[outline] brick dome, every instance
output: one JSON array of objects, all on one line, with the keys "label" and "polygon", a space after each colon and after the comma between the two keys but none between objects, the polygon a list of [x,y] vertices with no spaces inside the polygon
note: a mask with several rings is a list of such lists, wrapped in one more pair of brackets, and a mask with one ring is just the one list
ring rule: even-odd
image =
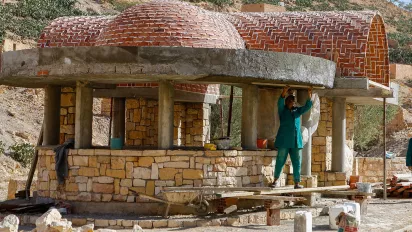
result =
[{"label": "brick dome", "polygon": [[169,46],[209,48],[244,49],[244,42],[232,24],[226,20],[222,14],[207,11],[188,3],[171,0],[156,0],[151,2],[134,6],[126,10],[109,23],[98,38],[97,45],[100,46]]},{"label": "brick dome", "polygon": [[337,64],[337,75],[344,76],[367,77],[371,80],[389,86],[389,61],[387,41],[384,23],[381,16],[375,12],[363,11],[365,12],[292,12],[270,13],[234,13],[227,16],[228,20],[232,22],[236,27],[246,44],[246,49],[280,52],[299,53],[323,58],[335,61]]},{"label": "brick dome", "polygon": [[54,20],[44,29],[38,41],[38,47],[44,48],[45,47],[62,47],[85,46],[94,46],[97,38],[102,30],[106,25],[114,16],[89,16],[84,17],[80,16],[81,17],[61,17]]}]

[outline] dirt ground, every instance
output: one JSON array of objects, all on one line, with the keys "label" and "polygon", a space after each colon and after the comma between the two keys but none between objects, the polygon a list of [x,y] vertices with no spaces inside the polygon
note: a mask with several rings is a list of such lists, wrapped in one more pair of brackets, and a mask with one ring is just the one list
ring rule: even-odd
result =
[{"label": "dirt ground", "polygon": [[[412,200],[394,200],[390,199],[386,201],[378,199],[373,199],[368,206],[368,214],[361,217],[361,222],[360,231],[365,232],[396,231],[412,225]],[[204,227],[192,228],[170,229],[162,229],[144,230],[147,231],[154,232],[177,231],[200,232],[232,232],[255,231],[287,232],[290,232],[294,230],[293,220],[281,220],[281,226],[273,227],[255,225],[236,227]],[[313,219],[313,231],[325,232],[334,231],[329,229],[329,216],[321,216]],[[412,230],[404,230],[407,231],[412,231]]]}]

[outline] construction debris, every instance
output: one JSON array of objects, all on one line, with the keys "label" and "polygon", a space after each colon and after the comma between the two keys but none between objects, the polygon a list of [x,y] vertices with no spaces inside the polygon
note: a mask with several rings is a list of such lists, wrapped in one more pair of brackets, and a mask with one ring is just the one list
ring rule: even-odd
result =
[{"label": "construction debris", "polygon": [[408,198],[412,197],[412,175],[410,174],[395,174],[392,178],[390,182],[390,188],[387,189],[387,195],[391,197],[397,197]]},{"label": "construction debris", "polygon": [[19,220],[17,216],[13,215],[9,215],[5,217],[3,221],[0,222],[0,231],[5,232],[18,232],[19,222]]},{"label": "construction debris", "polygon": [[72,230],[72,223],[66,219],[62,219],[62,217],[58,210],[54,208],[51,208],[44,214],[36,220],[36,232],[49,232],[50,228],[60,232],[71,232]]}]

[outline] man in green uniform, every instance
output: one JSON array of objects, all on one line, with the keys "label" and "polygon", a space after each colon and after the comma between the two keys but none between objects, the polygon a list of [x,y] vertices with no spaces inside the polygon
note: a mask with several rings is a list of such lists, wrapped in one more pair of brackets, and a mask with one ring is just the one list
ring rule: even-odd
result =
[{"label": "man in green uniform", "polygon": [[312,87],[308,91],[308,98],[305,105],[302,107],[295,107],[295,99],[293,95],[286,96],[290,88],[288,85],[283,90],[283,91],[278,101],[278,112],[280,120],[280,125],[276,139],[275,146],[278,150],[278,153],[276,161],[274,176],[274,181],[271,185],[271,187],[276,187],[279,185],[278,180],[285,164],[289,153],[292,161],[295,189],[304,187],[298,184],[301,180],[300,176],[301,170],[302,154],[301,150],[303,146],[300,121],[300,116],[308,111],[312,106],[311,95],[312,97]]}]

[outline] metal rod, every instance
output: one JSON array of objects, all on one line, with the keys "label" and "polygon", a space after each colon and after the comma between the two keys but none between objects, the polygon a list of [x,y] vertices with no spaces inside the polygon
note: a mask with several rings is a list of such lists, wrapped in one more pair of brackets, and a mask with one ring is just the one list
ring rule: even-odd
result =
[{"label": "metal rod", "polygon": [[111,145],[111,137],[112,129],[113,113],[113,105],[114,101],[112,96],[111,101],[110,114],[109,127],[108,142],[109,148]]},{"label": "metal rod", "polygon": [[[38,149],[36,149],[34,155],[31,165],[31,166],[26,184],[25,190],[26,194],[26,199],[29,200],[30,196],[30,190],[33,178],[36,168],[38,160],[38,153],[39,153]],[[41,146],[43,142],[44,123],[44,121],[43,121],[41,129],[37,142],[37,146]]]},{"label": "metal rod", "polygon": [[230,137],[231,132],[231,128],[232,112],[233,101],[234,91],[234,86],[231,86],[230,98],[229,103],[229,109],[228,122],[227,133],[227,137]]},{"label": "metal rod", "polygon": [[383,141],[384,145],[383,160],[384,161],[383,164],[383,179],[384,186],[383,193],[383,199],[386,200],[387,198],[387,192],[386,181],[387,175],[386,168],[387,170],[386,163],[386,98],[383,98]]},{"label": "metal rod", "polygon": [[221,130],[221,137],[224,137],[224,129],[223,114],[223,104],[222,99],[219,99],[220,110],[220,114]]}]

